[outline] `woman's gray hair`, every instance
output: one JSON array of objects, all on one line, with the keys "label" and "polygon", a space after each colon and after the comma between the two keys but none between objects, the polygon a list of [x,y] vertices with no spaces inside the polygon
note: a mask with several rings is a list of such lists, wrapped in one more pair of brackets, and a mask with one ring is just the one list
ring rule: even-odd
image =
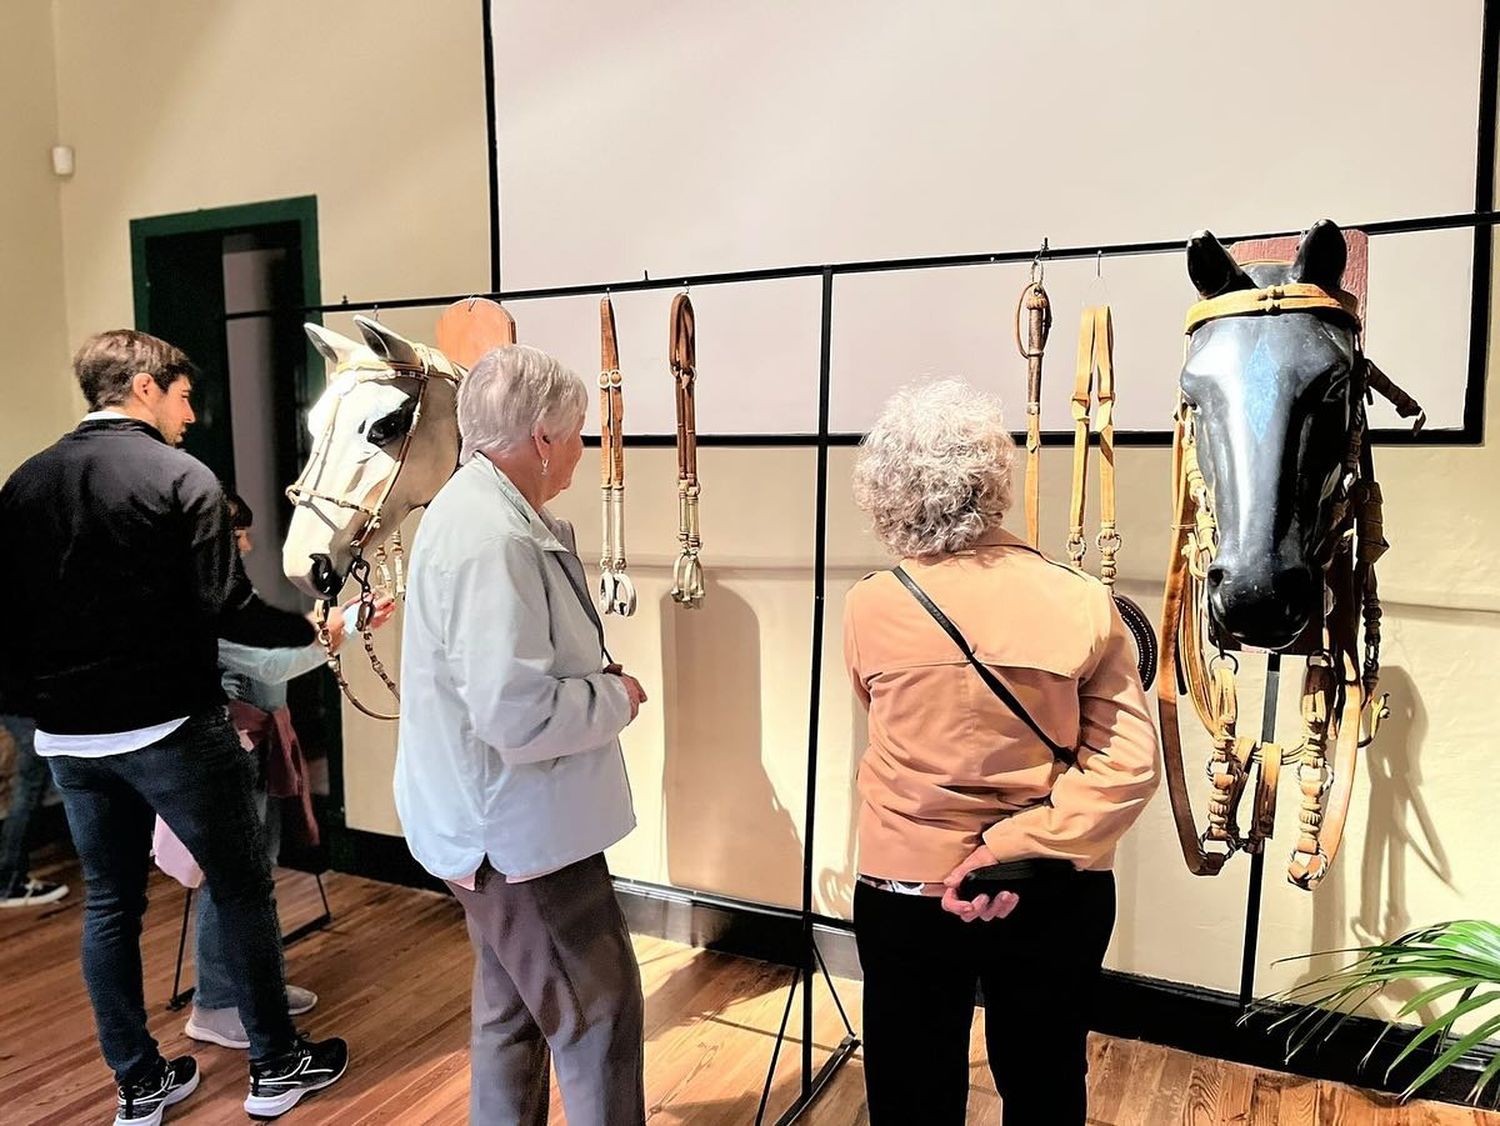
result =
[{"label": "woman's gray hair", "polygon": [[582,424],[587,409],[588,391],[580,378],[550,355],[532,346],[518,344],[497,348],[485,354],[464,377],[458,392],[458,424],[462,442],[460,463],[467,462],[474,453],[482,451],[508,452],[526,444],[539,424],[563,427]]},{"label": "woman's gray hair", "polygon": [[1000,400],[959,381],[942,380],[902,389],[891,398],[860,448],[854,474],[854,500],[871,519],[875,533],[896,556],[919,558],[969,549],[1000,522],[1012,501],[1011,472],[1015,443],[1006,427]]}]

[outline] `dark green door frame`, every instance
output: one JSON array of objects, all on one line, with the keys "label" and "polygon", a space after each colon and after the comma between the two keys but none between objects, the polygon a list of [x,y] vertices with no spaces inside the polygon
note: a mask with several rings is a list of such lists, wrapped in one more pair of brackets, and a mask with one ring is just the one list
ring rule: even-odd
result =
[{"label": "dark green door frame", "polygon": [[[282,295],[281,301],[311,307],[322,303],[316,196],[301,197],[134,219],[129,223],[136,328],[149,332],[161,316],[153,316],[149,244],[152,239],[201,236],[222,259],[223,240],[236,234],[295,224],[299,229],[301,293]],[[341,697],[331,676],[305,677],[289,686],[295,710],[300,700],[313,707],[313,697],[322,720],[319,726],[328,740],[330,797],[327,806],[319,810],[328,854],[336,853],[344,833],[344,802]],[[324,360],[309,341],[304,340],[306,355],[292,387],[295,403],[298,465],[291,468],[293,475],[309,453],[304,414],[322,393],[326,383]],[[167,278],[161,279],[176,306],[172,314],[212,354],[228,347],[222,290],[200,303],[206,308],[217,303],[212,314],[220,321],[218,334],[210,324],[198,323],[191,308],[184,313],[179,306],[195,304],[195,295]],[[283,308],[277,315],[322,323],[320,313],[299,315]],[[203,391],[227,398],[227,384]]]},{"label": "dark green door frame", "polygon": [[[322,303],[316,196],[300,196],[278,200],[176,213],[130,220],[130,229],[135,326],[142,331],[151,331],[151,286],[147,268],[147,240],[162,236],[220,233],[225,236],[271,224],[294,222],[300,226],[302,301],[303,306],[314,306]],[[299,406],[311,404],[321,394],[325,381],[322,359],[309,341],[298,398]],[[321,314],[311,312],[307,319],[321,324]]]},{"label": "dark green door frame", "polygon": [[199,210],[131,220],[130,229],[132,253],[135,321],[138,327],[149,323],[150,289],[143,269],[146,239],[157,236],[218,232],[228,235],[236,231],[274,223],[297,222],[302,228],[304,296],[306,305],[321,304],[321,285],[317,233],[317,202],[315,196],[301,196],[265,202]]}]

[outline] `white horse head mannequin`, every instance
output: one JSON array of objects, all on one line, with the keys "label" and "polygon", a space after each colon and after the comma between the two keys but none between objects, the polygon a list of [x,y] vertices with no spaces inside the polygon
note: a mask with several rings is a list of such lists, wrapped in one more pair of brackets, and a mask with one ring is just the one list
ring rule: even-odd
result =
[{"label": "white horse head mannequin", "polygon": [[356,316],[354,320],[365,340],[363,345],[313,323],[304,326],[317,349],[331,365],[327,389],[309,414],[308,424],[315,443],[309,461],[288,494],[295,507],[283,550],[283,568],[287,578],[307,595],[328,600],[338,597],[356,557],[371,552],[394,533],[411,512],[428,504],[454,471],[460,449],[455,396],[464,371],[433,348],[411,342],[372,319]]}]

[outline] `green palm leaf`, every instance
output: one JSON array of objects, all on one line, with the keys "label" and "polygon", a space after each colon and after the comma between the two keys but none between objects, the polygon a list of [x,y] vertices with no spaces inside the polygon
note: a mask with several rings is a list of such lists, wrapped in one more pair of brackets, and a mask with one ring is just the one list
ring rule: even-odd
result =
[{"label": "green palm leaf", "polygon": [[[1354,956],[1350,964],[1310,980],[1256,1005],[1247,1017],[1291,1004],[1297,1007],[1280,1015],[1270,1026],[1288,1028],[1288,1060],[1311,1044],[1325,1040],[1365,1003],[1397,983],[1421,983],[1417,994],[1402,1004],[1365,1056],[1366,1064],[1398,1020],[1435,1004],[1441,1010],[1418,1030],[1390,1065],[1387,1076],[1426,1044],[1436,1057],[1402,1092],[1405,1099],[1462,1057],[1500,1031],[1500,925],[1480,920],[1458,920],[1417,929],[1386,943],[1332,952]],[[1500,1073],[1499,1053],[1481,1073],[1470,1095],[1476,1102]],[[1478,1022],[1468,1033],[1454,1036],[1454,1024],[1468,1016]],[[1308,954],[1289,962],[1323,956]]]}]

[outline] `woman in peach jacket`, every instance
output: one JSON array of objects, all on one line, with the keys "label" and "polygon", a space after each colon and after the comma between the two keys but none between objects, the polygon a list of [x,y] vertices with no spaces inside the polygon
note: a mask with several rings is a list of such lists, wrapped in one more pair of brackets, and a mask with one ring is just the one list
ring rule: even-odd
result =
[{"label": "woman in peach jacket", "polygon": [[[1040,554],[1001,526],[1011,502],[1012,443],[996,400],[957,382],[937,382],[896,394],[863,444],[855,475],[855,497],[906,576],[956,628],[990,677],[997,678],[1026,716],[1007,705],[895,572],[878,572],[857,584],[846,601],[843,638],[851,682],[869,715],[869,741],[859,768],[859,868],[853,917],[864,978],[865,1073],[872,1126],[963,1123],[968,1089],[968,1047],[977,985],[984,991],[987,1051],[1008,1124],[1080,1125],[1085,1121],[1088,1011],[1115,919],[1114,848],[1158,786],[1158,745],[1128,634],[1109,593],[1097,580]],[[960,898],[959,883],[973,868],[1027,858],[1051,858],[1047,872],[990,895]]]}]

